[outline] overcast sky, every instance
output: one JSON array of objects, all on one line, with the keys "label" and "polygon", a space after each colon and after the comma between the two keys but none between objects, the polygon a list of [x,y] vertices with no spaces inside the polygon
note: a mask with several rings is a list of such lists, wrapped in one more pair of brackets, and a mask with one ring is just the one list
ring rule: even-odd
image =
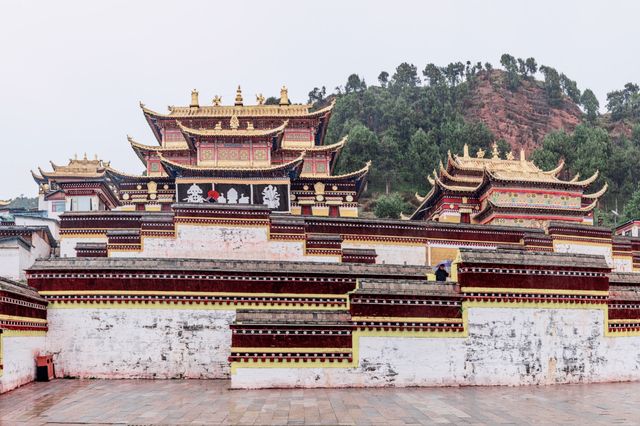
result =
[{"label": "overcast sky", "polygon": [[488,61],[497,66],[504,51],[518,57],[535,57],[539,64],[551,65],[577,81],[580,89],[592,88],[603,106],[606,93],[631,81],[640,82],[640,58],[638,54],[640,1],[516,1],[346,1],[158,1],[0,1],[0,183],[0,199],[38,193],[29,171],[40,166],[48,170],[50,160],[62,165],[75,153],[97,155],[123,171],[139,173],[144,168],[126,140],[127,133],[146,144],[156,143],[139,107],[139,101],[162,113],[168,105],[187,105],[192,87],[200,91],[200,104],[209,103],[215,94],[221,95],[224,103],[232,103],[236,86],[241,83],[246,101],[255,102],[255,94],[278,95],[280,86],[287,84],[292,102],[305,102],[311,88],[324,85],[330,90],[345,83],[348,74],[357,73],[373,84],[381,70],[391,72],[402,61],[414,63],[420,71],[429,62],[445,65],[455,60]]}]

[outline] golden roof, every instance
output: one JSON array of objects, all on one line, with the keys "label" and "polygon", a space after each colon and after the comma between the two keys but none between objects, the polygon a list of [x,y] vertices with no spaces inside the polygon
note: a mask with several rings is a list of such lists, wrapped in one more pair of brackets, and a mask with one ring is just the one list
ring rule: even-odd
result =
[{"label": "golden roof", "polygon": [[339,150],[342,149],[348,140],[348,136],[345,136],[339,141],[333,144],[327,145],[323,145],[308,147],[282,147],[282,150],[287,151],[296,151],[319,152]]},{"label": "golden roof", "polygon": [[285,120],[282,125],[276,128],[268,129],[256,129],[250,128],[242,129],[238,128],[226,129],[217,128],[211,129],[195,129],[184,126],[180,121],[177,121],[178,126],[183,133],[196,136],[214,136],[223,137],[227,136],[248,137],[263,137],[274,136],[282,132],[288,124],[288,120]]},{"label": "golden roof", "polygon": [[266,105],[262,104],[258,105],[217,105],[199,106],[195,107],[191,106],[168,106],[169,114],[158,113],[148,108],[142,103],[139,104],[145,114],[162,118],[176,118],[174,119],[189,118],[228,117],[234,116],[241,117],[299,117],[304,118],[321,116],[332,111],[335,104],[335,99],[327,106],[315,111],[311,111],[312,104],[296,105]]},{"label": "golden roof", "polygon": [[159,146],[151,146],[140,143],[136,141],[130,136],[127,135],[127,139],[130,144],[134,149],[138,149],[142,151],[154,151],[158,152],[177,151],[182,151],[190,149],[186,142],[177,146],[171,146],[167,147]]},{"label": "golden roof", "polygon": [[[345,179],[352,178],[356,178],[368,174],[372,164],[372,162],[368,161],[363,168],[352,172],[339,175],[334,175],[318,177],[317,178],[322,180],[323,181],[332,181]],[[317,177],[311,176],[301,176],[302,179],[307,178],[315,178]]]},{"label": "golden roof", "polygon": [[[51,172],[45,172],[39,166],[38,169],[41,176],[45,178],[60,177],[101,177],[109,166],[110,163],[99,159],[96,157],[92,160],[88,160],[86,153],[82,159],[78,159],[77,157],[70,159],[68,164],[64,166],[60,166],[50,161],[53,171]],[[40,178],[36,174],[32,172],[33,178]]]},{"label": "golden roof", "polygon": [[[532,162],[526,159],[523,151],[521,151],[519,159],[505,159],[498,157],[496,144],[494,144],[494,155],[490,158],[484,158],[484,153],[480,151],[477,157],[471,157],[468,153],[467,147],[463,156],[452,156],[450,152],[448,154],[448,163],[452,168],[465,171],[486,172],[492,178],[497,180],[512,181],[534,182],[556,184],[565,184],[571,186],[579,186],[583,187],[587,186],[597,179],[599,173],[596,171],[590,178],[580,181],[576,180],[564,181],[557,178],[557,174],[561,171],[564,166],[564,160],[557,167],[549,171],[543,171]],[[474,182],[481,182],[483,177],[477,176]],[[467,177],[464,181],[474,181]],[[447,171],[447,176],[453,175]],[[461,182],[463,178],[456,178]]]}]

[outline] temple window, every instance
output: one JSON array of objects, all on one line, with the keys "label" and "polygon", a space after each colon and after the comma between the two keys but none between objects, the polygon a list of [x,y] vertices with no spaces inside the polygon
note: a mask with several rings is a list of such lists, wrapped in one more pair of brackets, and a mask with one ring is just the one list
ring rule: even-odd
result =
[{"label": "temple window", "polygon": [[71,197],[70,210],[73,211],[92,211],[93,207],[92,197],[86,196],[82,196],[78,197]]},{"label": "temple window", "polygon": [[51,211],[54,212],[64,212],[65,210],[65,201],[61,200],[59,201],[52,201],[51,204]]}]

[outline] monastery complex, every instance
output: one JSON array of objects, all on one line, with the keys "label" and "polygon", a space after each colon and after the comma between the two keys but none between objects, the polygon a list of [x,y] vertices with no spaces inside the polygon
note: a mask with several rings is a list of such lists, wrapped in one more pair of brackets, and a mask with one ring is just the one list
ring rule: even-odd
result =
[{"label": "monastery complex", "polygon": [[[7,391],[35,379],[35,355],[52,353],[57,377],[88,378],[229,379],[232,388],[502,385],[550,384],[640,380],[640,222],[632,221],[613,230],[594,224],[593,211],[607,187],[597,175],[561,180],[562,163],[552,170],[541,170],[522,153],[474,152],[450,153],[429,176],[417,208],[399,220],[365,218],[359,216],[359,204],[372,163],[344,174],[333,173],[336,161],[348,139],[325,145],[326,131],[335,103],[317,107],[291,104],[285,86],[277,103],[267,105],[261,94],[248,106],[239,86],[232,106],[218,98],[203,106],[195,89],[188,106],[171,106],[165,115],[140,104],[143,116],[150,128],[150,143],[128,137],[128,142],[145,167],[142,175],[121,172],[105,160],[82,157],[31,172],[39,190],[39,213],[6,211],[0,226],[0,265],[5,278],[0,281],[0,391]],[[434,271],[440,264],[450,266],[448,282],[435,281]]]}]

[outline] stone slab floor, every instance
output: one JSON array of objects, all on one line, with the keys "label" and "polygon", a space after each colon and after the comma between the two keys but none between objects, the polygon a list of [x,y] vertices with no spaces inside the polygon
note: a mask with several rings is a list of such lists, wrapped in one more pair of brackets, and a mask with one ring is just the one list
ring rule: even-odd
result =
[{"label": "stone slab floor", "polygon": [[46,383],[32,383],[0,396],[0,425],[84,424],[363,424],[397,425],[412,424],[608,424],[640,424],[640,383],[599,384],[509,388],[505,387],[347,389],[228,390],[229,381],[169,380],[59,380]]}]

